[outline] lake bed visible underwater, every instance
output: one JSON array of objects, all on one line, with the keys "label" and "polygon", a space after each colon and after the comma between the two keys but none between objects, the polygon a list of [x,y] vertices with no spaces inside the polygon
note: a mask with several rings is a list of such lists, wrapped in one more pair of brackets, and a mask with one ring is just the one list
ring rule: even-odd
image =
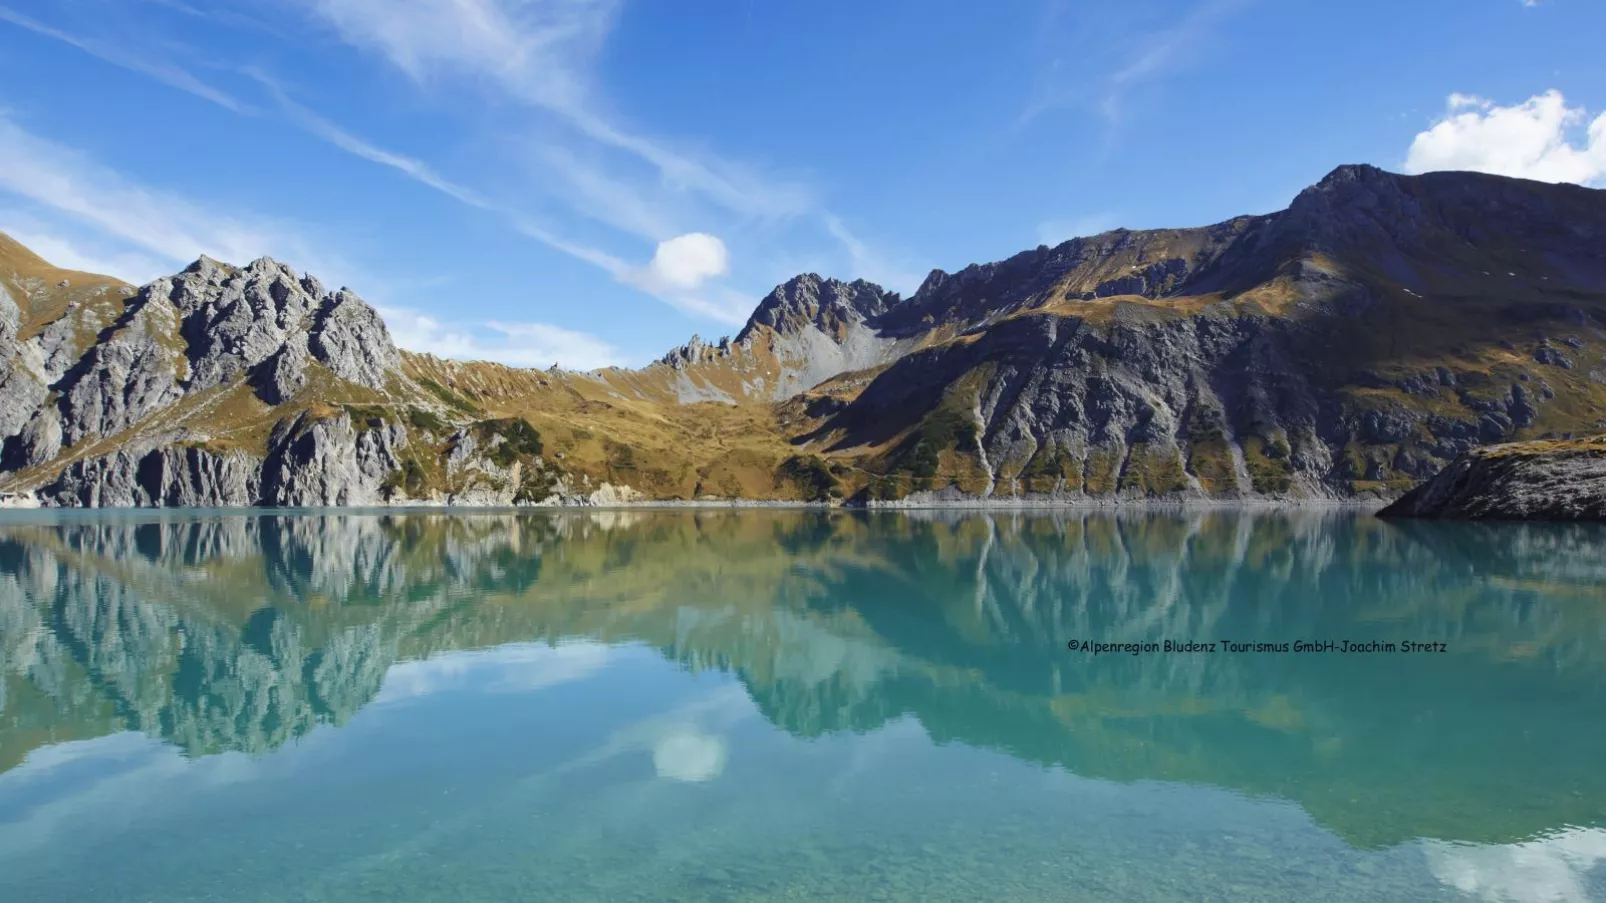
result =
[{"label": "lake bed visible underwater", "polygon": [[675,510],[538,513],[11,512],[0,514],[0,898],[9,901],[973,900],[1246,901],[1327,900],[1606,901],[1606,529],[1588,525],[1391,523],[1354,511],[1220,510],[1187,512]]}]

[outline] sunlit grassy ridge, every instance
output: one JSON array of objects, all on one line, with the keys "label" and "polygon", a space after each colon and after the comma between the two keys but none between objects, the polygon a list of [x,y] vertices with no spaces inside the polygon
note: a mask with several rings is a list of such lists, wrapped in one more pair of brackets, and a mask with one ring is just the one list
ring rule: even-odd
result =
[{"label": "sunlit grassy ridge", "polygon": [[[765,297],[734,341],[692,342],[640,369],[536,370],[405,353],[384,380],[356,386],[312,361],[305,384],[275,405],[265,404],[244,377],[193,394],[110,435],[83,435],[42,463],[0,474],[0,490],[36,489],[68,465],[132,447],[178,441],[209,452],[261,458],[280,424],[336,416],[403,427],[409,449],[383,484],[388,498],[422,501],[472,497],[476,481],[502,482],[503,496],[539,502],[542,489],[563,484],[579,497],[604,484],[626,486],[652,500],[760,500],[873,503],[960,496],[1059,502],[1258,498],[1294,500],[1393,498],[1475,445],[1606,432],[1606,274],[1593,239],[1606,229],[1606,192],[1467,173],[1408,176],[1342,166],[1278,212],[1189,229],[1117,230],[930,277],[906,300],[869,285],[798,276]],[[126,318],[131,288],[114,280],[56,270],[8,238],[0,241],[0,281],[21,309],[18,360],[28,366],[46,330],[67,334],[64,362],[133,328],[154,332],[156,350],[183,381],[185,338],[163,332],[161,304]],[[462,473],[444,463],[465,431],[519,421],[539,435],[541,453],[517,455],[518,473]]]}]

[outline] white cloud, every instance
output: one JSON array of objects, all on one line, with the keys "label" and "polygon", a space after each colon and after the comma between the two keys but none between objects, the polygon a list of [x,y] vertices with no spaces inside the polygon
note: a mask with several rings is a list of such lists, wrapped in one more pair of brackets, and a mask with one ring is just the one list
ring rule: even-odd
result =
[{"label": "white cloud", "polygon": [[448,180],[437,173],[423,161],[378,147],[351,133],[293,101],[275,80],[260,70],[251,69],[246,72],[266,89],[289,118],[306,131],[353,155],[396,170],[416,181],[471,206],[482,209],[494,209],[494,205],[476,191]]},{"label": "white cloud", "polygon": [[65,269],[114,277],[134,285],[140,285],[172,272],[173,267],[165,260],[141,253],[118,251],[107,252],[53,232],[33,218],[10,211],[0,211],[0,232],[4,232],[52,265]]},{"label": "white cloud", "polygon": [[[297,0],[297,5],[331,27],[350,45],[373,51],[425,87],[452,75],[490,86],[516,102],[554,117],[578,138],[577,151],[560,150],[550,134],[541,141],[550,189],[577,213],[654,243],[678,233],[677,222],[720,212],[750,222],[808,215],[821,219],[847,253],[852,273],[893,287],[919,278],[863,245],[801,185],[776,179],[704,152],[688,153],[623,127],[601,112],[606,106],[590,86],[589,63],[611,29],[618,4],[613,0]],[[742,323],[753,305],[750,296],[700,277],[694,294],[658,254],[644,267],[568,238],[500,195],[495,199],[438,173],[427,161],[375,145],[290,99],[274,78],[256,68],[224,66],[262,84],[285,117],[305,131],[353,155],[390,168],[470,206],[504,216],[517,231],[608,272],[615,280],[648,293],[687,313],[730,323]],[[78,204],[71,213],[169,259],[192,259],[195,252],[180,249],[205,244],[211,256],[238,261],[268,253],[329,274],[302,246],[292,253],[284,240],[265,244],[254,239],[283,230],[254,221],[252,228],[191,208],[180,220],[194,224],[211,221],[203,244],[167,225],[152,232],[133,222],[119,229],[109,219]],[[261,112],[178,67],[125,53],[119,48],[149,43],[126,35],[76,35],[0,7],[0,18],[244,115]],[[260,22],[196,9],[176,0],[156,0],[193,17],[240,25],[291,39]],[[168,194],[140,207],[152,208],[179,201]],[[602,165],[607,157],[635,166]]]},{"label": "white cloud", "polygon": [[1606,858],[1606,830],[1574,828],[1534,841],[1505,845],[1470,845],[1428,841],[1423,848],[1431,871],[1441,883],[1488,903],[1583,903],[1592,899],[1585,880]]},{"label": "white cloud", "polygon": [[249,108],[228,94],[205,83],[186,70],[165,61],[161,54],[126,54],[112,42],[105,42],[73,35],[1,6],[0,20],[68,44],[111,64],[142,74],[164,84],[186,92],[238,113],[249,113]]},{"label": "white cloud", "polygon": [[0,113],[0,188],[135,248],[176,263],[188,262],[203,254],[228,262],[243,263],[268,254],[317,271],[328,278],[337,278],[346,268],[313,251],[289,226],[255,216],[249,220],[207,209],[175,194],[142,186],[71,148],[36,137]]},{"label": "white cloud", "polygon": [[1501,107],[1486,99],[1457,93],[1449,97],[1445,116],[1413,140],[1403,169],[1415,173],[1445,170],[1468,170],[1552,182],[1570,182],[1588,185],[1606,184],[1606,113],[1585,124],[1588,117],[1584,109],[1569,107],[1560,91],[1552,90],[1517,105]]},{"label": "white cloud", "polygon": [[[609,273],[616,281],[650,294],[685,312],[725,322],[743,322],[753,303],[747,296],[721,289],[722,303],[687,294],[709,278],[729,273],[729,253],[717,237],[697,232],[662,241],[649,265],[640,268],[604,251],[567,239],[506,204],[495,202],[476,191],[445,178],[421,160],[374,145],[294,102],[271,77],[256,71],[249,73],[264,85],[287,114],[307,131],[354,155],[396,170],[412,179],[471,206],[505,217],[518,232]],[[666,228],[648,207],[595,170],[572,157],[553,150],[547,160],[569,176],[569,184],[594,203],[595,218],[638,234],[655,234]],[[469,339],[469,333],[458,329],[452,347],[462,347],[462,353],[430,352],[448,356],[516,363],[528,357],[514,349]],[[591,353],[579,355],[582,359],[614,361],[607,355]]]},{"label": "white cloud", "polygon": [[451,691],[476,690],[486,692],[531,692],[581,680],[599,672],[611,661],[612,647],[600,643],[577,641],[551,646],[533,643],[517,643],[486,650],[449,652],[420,660],[396,663],[387,671],[375,704],[384,704]]},{"label": "white cloud", "polygon": [[515,366],[545,368],[555,364],[565,369],[588,370],[623,364],[620,354],[613,346],[592,335],[542,323],[510,323],[491,321],[470,324],[448,323],[413,309],[381,306],[376,308],[384,319],[396,344],[402,348],[457,360],[488,360]]},{"label": "white cloud", "polygon": [[[375,52],[420,84],[430,86],[454,75],[488,85],[512,99],[553,116],[587,146],[584,153],[556,150],[550,139],[542,143],[543,176],[556,182],[559,195],[578,213],[640,237],[661,240],[692,213],[714,209],[746,219],[772,220],[807,215],[819,217],[848,253],[852,268],[879,282],[918,283],[918,276],[892,265],[851,236],[831,212],[821,208],[807,186],[773,178],[705,152],[685,153],[663,140],[636,133],[605,115],[606,104],[590,82],[590,63],[612,28],[619,4],[613,0],[302,0],[303,5],[328,24],[349,44]],[[557,248],[608,269],[617,278],[691,313],[739,323],[752,305],[745,297],[738,313],[726,290],[694,296],[661,293],[663,286],[641,277],[642,270],[615,268],[612,256],[558,238],[549,227],[522,230]],[[604,166],[600,161],[622,155],[653,172],[652,180],[638,179],[619,166]]]},{"label": "white cloud", "polygon": [[660,777],[682,782],[704,782],[719,776],[723,771],[727,757],[727,744],[723,737],[702,732],[695,725],[688,723],[670,728],[653,740],[652,753],[656,773]]},{"label": "white cloud", "polygon": [[611,29],[618,5],[614,0],[308,0],[313,11],[331,25],[350,44],[377,52],[420,84],[447,75],[465,75],[493,85],[515,99],[554,114],[585,138],[631,155],[657,169],[664,182],[688,189],[727,209],[748,215],[783,216],[803,212],[812,202],[802,189],[761,179],[742,169],[681,154],[662,142],[632,132],[603,116],[588,79],[589,62]]},{"label": "white cloud", "polygon": [[842,244],[849,256],[851,278],[864,278],[886,289],[906,295],[912,293],[923,280],[923,275],[902,263],[891,260],[868,246],[861,240],[835,215],[825,214],[826,229]]},{"label": "white cloud", "polygon": [[651,280],[672,290],[690,290],[696,288],[708,279],[726,275],[729,271],[729,255],[723,241],[716,236],[705,233],[689,233],[660,242],[648,267]]}]

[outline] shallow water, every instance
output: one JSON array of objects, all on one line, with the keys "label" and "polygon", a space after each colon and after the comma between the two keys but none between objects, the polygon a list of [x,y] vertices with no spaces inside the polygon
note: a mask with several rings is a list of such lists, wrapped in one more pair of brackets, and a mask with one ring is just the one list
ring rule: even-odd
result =
[{"label": "shallow water", "polygon": [[[1182,515],[648,511],[556,514],[9,513],[0,523],[0,898],[9,901],[992,900],[1606,900],[1606,530],[1579,526],[1390,524],[1357,514],[1213,511]],[[1295,652],[1295,643],[1444,643],[1444,652]],[[1101,652],[1066,648],[1071,643],[1219,643],[1214,652]]]}]

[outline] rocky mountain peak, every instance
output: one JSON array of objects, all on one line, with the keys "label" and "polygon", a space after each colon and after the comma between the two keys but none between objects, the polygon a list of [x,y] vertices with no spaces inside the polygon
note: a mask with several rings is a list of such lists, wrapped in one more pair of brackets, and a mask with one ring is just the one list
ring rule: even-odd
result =
[{"label": "rocky mountain peak", "polygon": [[1409,178],[1386,172],[1374,166],[1362,164],[1350,164],[1337,167],[1320,181],[1299,193],[1287,210],[1293,218],[1299,219],[1314,215],[1330,216],[1346,210],[1388,211],[1393,213],[1404,212],[1397,209],[1407,194],[1402,183]]},{"label": "rocky mountain peak", "polygon": [[849,283],[808,273],[796,276],[776,288],[762,300],[737,338],[739,343],[762,325],[781,333],[792,333],[810,324],[828,335],[836,335],[846,328],[882,315],[899,302],[899,296],[861,278]]},{"label": "rocky mountain peak", "polygon": [[137,425],[157,422],[161,413],[193,394],[245,381],[262,401],[272,405],[284,404],[309,384],[316,363],[343,381],[383,391],[400,372],[401,357],[377,312],[353,293],[326,293],[320,283],[271,258],[259,258],[242,269],[203,255],[180,273],[148,283],[126,305],[86,330],[71,307],[34,340],[32,349],[17,349],[10,333],[0,351],[54,364],[13,372],[32,411],[17,410],[5,424],[2,439],[22,437],[8,446],[6,461],[12,467],[32,466],[85,439],[111,436]]},{"label": "rocky mountain peak", "polygon": [[731,340],[728,336],[721,338],[717,344],[708,344],[697,334],[693,334],[688,342],[664,355],[659,362],[678,370],[683,370],[690,366],[730,355],[732,349]]},{"label": "rocky mountain peak", "polygon": [[1391,182],[1398,177],[1372,164],[1343,164],[1336,167],[1311,188],[1318,190],[1330,190],[1344,185]]},{"label": "rocky mountain peak", "polygon": [[222,268],[227,266],[220,261],[205,254],[201,254],[181,271],[183,273],[193,273]]}]

